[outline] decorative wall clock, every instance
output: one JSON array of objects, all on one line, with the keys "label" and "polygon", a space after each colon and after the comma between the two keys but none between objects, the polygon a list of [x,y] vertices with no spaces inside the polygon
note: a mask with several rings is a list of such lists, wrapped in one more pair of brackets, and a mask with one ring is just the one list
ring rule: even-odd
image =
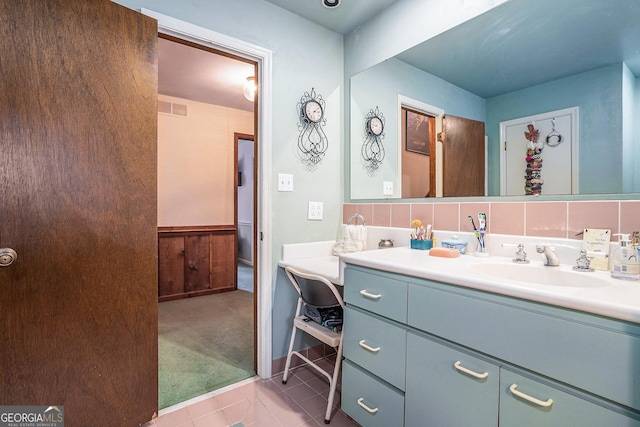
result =
[{"label": "decorative wall clock", "polygon": [[328,147],[328,141],[322,127],[326,125],[325,110],[325,102],[321,95],[316,94],[315,90],[312,88],[311,92],[305,92],[297,106],[299,117],[298,127],[299,131],[298,146],[303,162],[312,165],[317,165],[323,158]]},{"label": "decorative wall clock", "polygon": [[365,136],[361,151],[362,159],[365,164],[365,167],[371,171],[377,170],[385,156],[385,151],[381,140],[385,137],[384,130],[385,119],[383,115],[379,110],[377,106],[374,112],[373,108],[365,117]]}]

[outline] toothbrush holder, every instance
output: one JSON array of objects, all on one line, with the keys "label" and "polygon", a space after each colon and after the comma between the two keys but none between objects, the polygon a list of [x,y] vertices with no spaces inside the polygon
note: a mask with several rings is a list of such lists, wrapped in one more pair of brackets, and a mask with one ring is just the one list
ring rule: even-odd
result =
[{"label": "toothbrush holder", "polygon": [[432,249],[433,245],[433,240],[411,239],[410,241],[410,245],[411,249],[425,250],[429,250]]},{"label": "toothbrush holder", "polygon": [[486,245],[486,234],[484,230],[481,230],[479,233],[475,253],[474,251],[474,256],[480,256],[484,257],[489,256]]}]

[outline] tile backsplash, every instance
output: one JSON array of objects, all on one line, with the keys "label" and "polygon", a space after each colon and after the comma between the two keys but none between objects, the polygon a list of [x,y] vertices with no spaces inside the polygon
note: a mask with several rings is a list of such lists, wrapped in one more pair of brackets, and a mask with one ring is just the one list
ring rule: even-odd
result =
[{"label": "tile backsplash", "polygon": [[[425,203],[347,203],[343,205],[343,222],[347,222],[349,217],[357,213],[364,217],[368,225],[387,227],[410,227],[411,219],[420,219],[424,224],[431,223],[435,230],[459,231],[472,232],[472,227],[467,217],[471,215],[477,221],[477,212],[486,212],[488,220],[487,228],[489,233],[513,235],[553,237],[559,238],[582,239],[578,234],[586,228],[600,228],[609,229],[614,233],[630,233],[635,230],[640,230],[640,201],[636,200],[577,201],[493,202],[447,202]],[[618,241],[614,236],[613,241]]]}]

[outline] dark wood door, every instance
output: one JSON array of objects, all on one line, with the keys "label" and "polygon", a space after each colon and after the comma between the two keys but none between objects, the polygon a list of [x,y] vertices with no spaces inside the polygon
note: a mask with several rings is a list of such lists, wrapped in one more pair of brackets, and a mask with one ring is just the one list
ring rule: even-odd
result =
[{"label": "dark wood door", "polygon": [[156,230],[157,26],[154,20],[107,0],[5,0],[0,6],[0,247],[13,247],[18,255],[15,263],[0,270],[0,405],[64,405],[66,426],[136,426],[149,420],[157,409],[157,237]]},{"label": "dark wood door", "polygon": [[484,196],[485,178],[485,141],[484,122],[447,115],[443,119],[443,190],[443,196],[447,197],[454,196]]}]

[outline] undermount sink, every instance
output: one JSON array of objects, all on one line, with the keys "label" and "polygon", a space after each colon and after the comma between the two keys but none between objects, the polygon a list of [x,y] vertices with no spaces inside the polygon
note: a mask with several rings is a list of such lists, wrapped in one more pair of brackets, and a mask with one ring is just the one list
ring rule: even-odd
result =
[{"label": "undermount sink", "polygon": [[543,285],[550,285],[566,287],[578,287],[582,288],[605,287],[609,286],[608,282],[600,277],[592,276],[591,273],[570,271],[559,269],[562,267],[551,267],[539,265],[521,264],[487,263],[480,263],[469,266],[473,272],[497,278]]}]

